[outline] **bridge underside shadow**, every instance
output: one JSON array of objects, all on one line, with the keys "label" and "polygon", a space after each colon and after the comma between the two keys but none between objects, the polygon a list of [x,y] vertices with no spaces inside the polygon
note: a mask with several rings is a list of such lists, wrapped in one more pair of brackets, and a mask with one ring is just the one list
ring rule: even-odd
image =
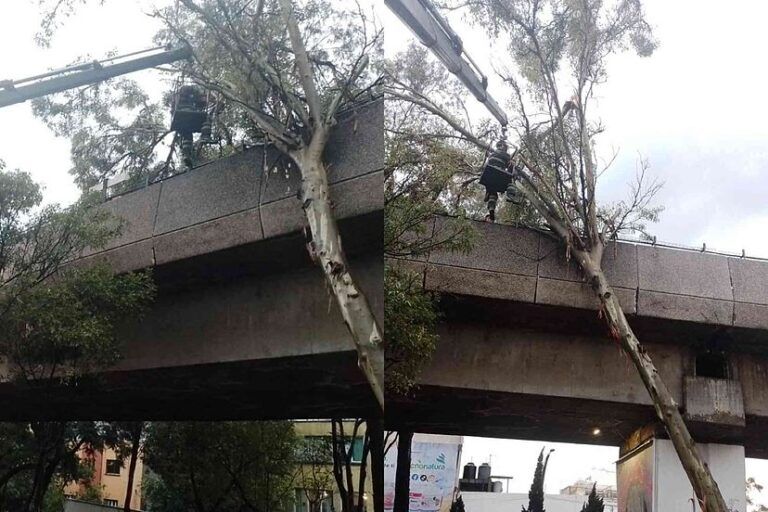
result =
[{"label": "bridge underside shadow", "polygon": [[[387,429],[428,433],[621,446],[641,427],[654,427],[659,438],[667,437],[633,365],[606,332],[605,324],[594,311],[445,294],[440,299],[443,322],[439,329],[441,337],[432,361],[425,367],[418,386],[406,396],[387,395]],[[692,374],[695,348],[716,336],[734,352],[731,363],[745,390],[745,422],[741,425],[685,420],[697,442],[743,445],[748,457],[768,458],[768,417],[763,412],[763,396],[755,389],[766,365],[766,332],[667,320],[630,317],[630,321],[680,405],[686,404],[683,381]]]},{"label": "bridge underside shadow", "polygon": [[[121,325],[122,359],[115,367],[66,385],[39,382],[32,386],[12,382],[0,383],[0,420],[259,420],[301,418],[366,417],[379,414],[377,402],[363,373],[358,368],[356,350],[320,271],[307,254],[305,236],[295,233],[152,268],[158,288],[158,298],[144,317]],[[383,313],[383,260],[381,256],[382,212],[341,220],[340,227],[352,272],[381,322]]]},{"label": "bridge underside shadow", "polygon": [[0,404],[13,404],[3,412],[3,419],[10,421],[101,420],[263,420],[292,418],[367,417],[377,414],[376,403],[368,384],[356,368],[356,351],[311,356],[200,365],[178,368],[107,372],[96,377],[82,380],[77,387],[30,388],[5,385],[0,391]]},{"label": "bridge underside shadow", "polygon": [[[633,433],[642,426],[656,425],[658,438],[666,438],[663,427],[658,424],[653,408],[649,406],[591,400],[574,400],[569,398],[474,390],[464,390],[427,385],[421,387],[409,397],[387,397],[386,423],[388,429],[426,433],[570,443],[622,446]],[[698,442],[744,445],[747,457],[768,458],[768,447],[765,440],[768,422],[765,418],[748,416],[746,429],[687,421],[688,426]]]}]

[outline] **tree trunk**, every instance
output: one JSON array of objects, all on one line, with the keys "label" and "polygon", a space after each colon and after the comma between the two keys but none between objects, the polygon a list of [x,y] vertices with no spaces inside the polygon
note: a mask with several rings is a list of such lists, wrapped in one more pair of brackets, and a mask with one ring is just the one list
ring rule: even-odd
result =
[{"label": "tree trunk", "polygon": [[139,422],[131,433],[132,442],[131,451],[131,459],[129,465],[128,478],[124,508],[124,512],[130,512],[131,508],[132,494],[135,474],[140,448],[140,443],[143,427],[143,423]]},{"label": "tree trunk", "polygon": [[373,491],[373,496],[374,512],[384,512],[383,490],[384,484],[384,437],[383,422],[381,416],[367,421],[367,429],[370,439],[371,467],[371,475]]},{"label": "tree trunk", "polygon": [[409,512],[410,490],[411,447],[413,436],[413,432],[408,432],[400,431],[398,434],[398,446],[396,470],[395,481],[395,495],[393,512]]},{"label": "tree trunk", "polygon": [[707,466],[702,460],[674,399],[666,386],[649,356],[636,337],[627,320],[615,294],[606,279],[599,262],[594,260],[585,254],[575,254],[584,271],[590,285],[600,301],[605,318],[611,333],[620,343],[623,350],[629,355],[641,377],[646,388],[653,401],[656,414],[663,423],[699,501],[702,512],[729,512],[721,493]]},{"label": "tree trunk", "polygon": [[27,502],[27,511],[32,512],[38,512],[42,511],[45,495],[64,452],[63,437],[66,426],[65,421],[46,424],[37,423],[32,425],[33,433],[39,446],[38,457],[31,492]]},{"label": "tree trunk", "polygon": [[[381,331],[364,294],[357,286],[350,273],[342,247],[341,239],[330,200],[326,169],[322,161],[322,141],[310,145],[291,156],[301,170],[302,179],[301,200],[312,238],[308,245],[311,257],[319,264],[333,293],[345,323],[355,343],[358,353],[358,364],[365,375],[382,410],[384,406],[383,387],[383,355]],[[325,137],[321,134],[315,136],[321,141]]]}]

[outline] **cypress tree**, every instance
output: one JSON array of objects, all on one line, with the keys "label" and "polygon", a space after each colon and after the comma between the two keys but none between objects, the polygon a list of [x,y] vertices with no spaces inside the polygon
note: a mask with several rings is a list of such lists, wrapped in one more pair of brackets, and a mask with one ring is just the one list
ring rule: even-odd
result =
[{"label": "cypress tree", "polygon": [[596,483],[595,483],[591,492],[588,497],[588,501],[582,506],[581,512],[604,512],[604,505],[603,498],[598,496],[596,492]]},{"label": "cypress tree", "polygon": [[529,504],[527,510],[524,506],[521,512],[545,512],[544,505],[544,479],[545,465],[543,459],[544,448],[538,457],[537,465],[534,474],[534,478],[529,493]]}]

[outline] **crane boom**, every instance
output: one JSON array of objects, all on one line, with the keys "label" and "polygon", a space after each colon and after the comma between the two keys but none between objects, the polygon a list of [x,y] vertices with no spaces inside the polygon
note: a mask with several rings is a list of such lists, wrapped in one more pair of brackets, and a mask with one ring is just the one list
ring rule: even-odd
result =
[{"label": "crane boom", "polygon": [[[188,58],[192,55],[191,49],[185,46],[167,49],[160,52],[127,59],[120,62],[115,61],[158,50],[153,49],[104,60],[72,66],[15,81],[10,80],[0,81],[0,108],[19,103],[35,98],[106,80],[118,76]],[[107,62],[114,62],[111,64],[103,64]]]},{"label": "crane boom", "polygon": [[506,115],[493,98],[487,92],[487,79],[479,70],[472,60],[467,56],[468,63],[462,56],[462,48],[461,41],[445,20],[429,0],[385,0],[385,4],[414,32],[424,45],[428,47],[443,63],[469,90],[490,112],[504,127],[508,123]]}]

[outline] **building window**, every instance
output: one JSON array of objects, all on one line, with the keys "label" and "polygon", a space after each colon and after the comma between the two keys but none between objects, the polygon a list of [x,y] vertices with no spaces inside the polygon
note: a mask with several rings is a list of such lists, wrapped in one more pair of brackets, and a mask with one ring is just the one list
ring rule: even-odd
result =
[{"label": "building window", "polygon": [[[357,437],[352,440],[351,462],[358,464],[362,462],[363,451],[364,443],[364,438]],[[347,441],[346,447],[349,452],[350,445],[349,441]]]},{"label": "building window", "polygon": [[106,464],[106,469],[105,473],[109,475],[119,475],[122,465],[119,460],[113,459],[107,459]]},{"label": "building window", "polygon": [[116,507],[118,507],[118,502],[117,500],[109,499],[104,499],[103,501],[104,505]]},{"label": "building window", "polygon": [[303,489],[295,489],[294,512],[308,512],[308,506],[306,497],[305,493]]},{"label": "building window", "polygon": [[[301,450],[298,455],[300,460],[306,463],[325,464],[333,464],[332,450],[333,451],[331,436],[306,436]],[[360,437],[356,437],[352,440],[347,439],[345,442],[345,449],[349,452],[351,446],[351,462],[354,464],[360,464],[362,460],[364,444],[364,438]]]}]

